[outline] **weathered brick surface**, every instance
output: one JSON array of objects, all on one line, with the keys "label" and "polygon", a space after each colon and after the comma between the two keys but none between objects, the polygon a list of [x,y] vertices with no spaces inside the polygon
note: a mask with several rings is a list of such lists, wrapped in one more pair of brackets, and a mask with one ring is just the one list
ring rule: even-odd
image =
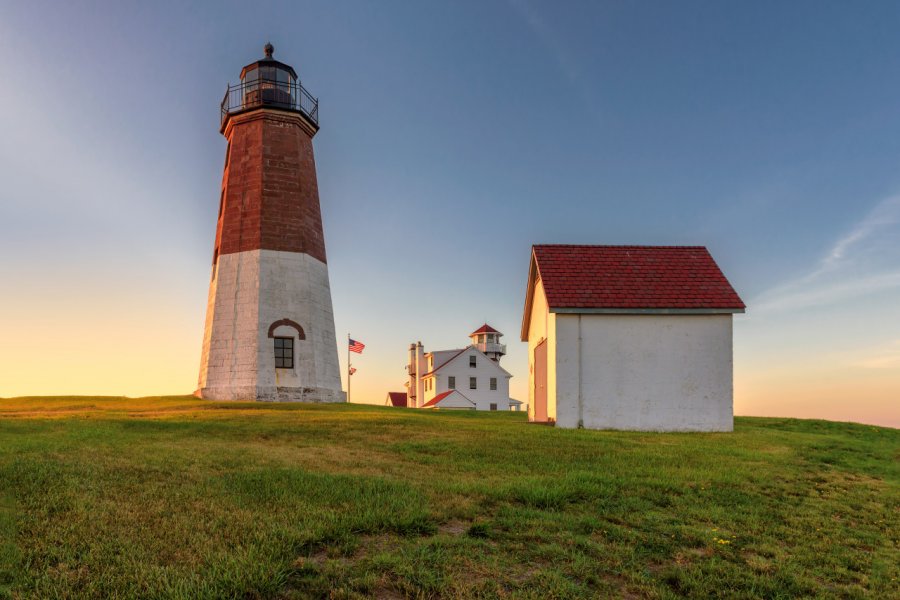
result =
[{"label": "weathered brick surface", "polygon": [[223,204],[218,224],[214,258],[221,255],[259,249],[305,253],[325,263],[326,257],[311,132],[303,126],[299,116],[271,111],[261,110],[235,118],[225,132],[229,146],[223,178]]}]

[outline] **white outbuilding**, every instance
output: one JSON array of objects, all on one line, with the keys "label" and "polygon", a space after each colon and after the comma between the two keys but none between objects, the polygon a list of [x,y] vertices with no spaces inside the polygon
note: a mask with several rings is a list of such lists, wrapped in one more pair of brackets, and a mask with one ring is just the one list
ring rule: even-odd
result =
[{"label": "white outbuilding", "polygon": [[733,385],[732,314],[744,312],[745,306],[705,247],[537,245],[532,249],[521,337],[529,346],[529,421],[555,423],[558,427],[659,431],[733,431]]}]

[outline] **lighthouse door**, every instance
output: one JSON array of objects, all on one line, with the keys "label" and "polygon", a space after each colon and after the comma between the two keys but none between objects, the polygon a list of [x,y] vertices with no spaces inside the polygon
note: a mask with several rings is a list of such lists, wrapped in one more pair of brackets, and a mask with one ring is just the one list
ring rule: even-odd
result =
[{"label": "lighthouse door", "polygon": [[534,352],[534,414],[533,421],[538,422],[546,422],[548,418],[547,409],[547,348],[546,339],[535,347]]}]

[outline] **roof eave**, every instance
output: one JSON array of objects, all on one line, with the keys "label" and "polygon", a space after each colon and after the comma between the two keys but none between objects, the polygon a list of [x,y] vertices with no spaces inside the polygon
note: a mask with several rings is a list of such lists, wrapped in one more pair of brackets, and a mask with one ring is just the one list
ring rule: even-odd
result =
[{"label": "roof eave", "polygon": [[665,314],[676,315],[729,314],[744,313],[746,308],[603,308],[581,307],[550,307],[549,312],[563,314]]},{"label": "roof eave", "polygon": [[532,246],[527,283],[526,296],[523,318],[520,334],[520,340],[526,342],[528,341],[532,307],[536,280],[540,277],[534,250],[534,246]]}]

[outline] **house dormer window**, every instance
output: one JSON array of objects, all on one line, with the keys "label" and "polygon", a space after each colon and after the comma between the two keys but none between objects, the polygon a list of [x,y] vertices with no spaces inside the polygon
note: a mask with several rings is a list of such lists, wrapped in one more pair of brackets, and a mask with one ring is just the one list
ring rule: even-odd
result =
[{"label": "house dormer window", "polygon": [[469,358],[469,365],[471,368],[475,368],[477,366],[476,361],[477,360],[475,355],[470,355]]}]

